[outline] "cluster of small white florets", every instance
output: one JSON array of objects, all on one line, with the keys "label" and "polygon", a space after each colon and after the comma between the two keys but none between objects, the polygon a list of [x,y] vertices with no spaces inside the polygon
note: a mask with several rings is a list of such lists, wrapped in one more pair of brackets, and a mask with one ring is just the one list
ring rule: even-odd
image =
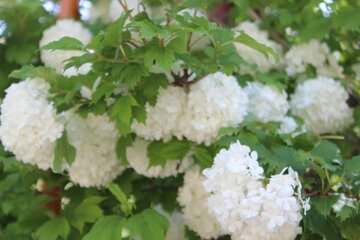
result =
[{"label": "cluster of small white florets", "polygon": [[[298,125],[294,118],[289,116],[285,116],[281,119],[280,123],[281,123],[280,127],[278,131],[279,134],[287,134],[294,133],[295,131],[298,127]],[[305,131],[304,127],[303,126],[299,133]]]},{"label": "cluster of small white florets", "polygon": [[189,140],[199,143],[211,144],[216,138],[219,128],[235,126],[242,122],[247,112],[248,96],[238,84],[235,77],[226,75],[217,71],[217,73],[208,75],[200,81],[191,86],[190,91],[187,95],[182,88],[170,86],[166,89],[160,89],[156,105],[152,107],[146,104],[147,116],[146,124],[139,123],[135,121],[132,126],[133,131],[139,136],[148,140],[169,140],[173,136],[180,138],[185,137]]},{"label": "cluster of small white florets", "polygon": [[66,127],[70,144],[74,146],[76,150],[76,157],[69,170],[69,174],[71,181],[78,184],[83,187],[88,187],[93,186],[97,187],[105,185],[120,175],[125,168],[124,167],[117,158],[115,149],[117,140],[119,136],[117,129],[114,123],[110,121],[109,117],[105,115],[96,116],[91,113],[84,119],[77,115],[72,116]]},{"label": "cluster of small white florets", "polygon": [[205,179],[205,177],[201,175],[199,167],[196,166],[186,171],[184,178],[184,184],[179,190],[177,199],[182,208],[183,215],[185,224],[192,230],[196,232],[201,238],[208,239],[216,238],[224,233],[218,222],[213,214],[209,213],[207,205],[207,198],[211,195],[206,192],[202,184]]},{"label": "cluster of small white florets", "polygon": [[316,70],[317,74],[321,76],[336,77],[343,77],[343,68],[338,64],[338,60],[335,54],[330,51],[329,47],[325,44],[313,39],[308,43],[297,45],[292,46],[289,51],[285,55],[286,67],[286,71],[288,75],[292,76],[298,73],[305,72],[307,65],[312,65]]},{"label": "cluster of small white florets", "polygon": [[183,216],[180,212],[176,211],[169,213],[164,210],[161,205],[156,205],[155,210],[168,219],[170,225],[167,231],[165,238],[165,240],[186,240],[187,238],[185,235],[185,228]]},{"label": "cluster of small white florets", "polygon": [[1,119],[0,134],[1,140],[6,150],[11,151],[15,155],[18,160],[28,163],[36,165],[41,169],[45,170],[51,167],[53,162],[55,143],[62,135],[64,127],[63,122],[53,106],[47,99],[49,96],[48,91],[50,86],[45,80],[36,78],[37,79],[27,79],[19,83],[12,84],[6,91],[6,96],[3,101],[1,107]]},{"label": "cluster of small white florets", "polygon": [[135,120],[132,125],[132,130],[139,136],[147,140],[162,140],[166,141],[171,139],[172,135],[178,135],[178,127],[180,123],[182,114],[183,114],[186,103],[187,97],[185,91],[179,87],[169,86],[165,89],[161,88],[157,97],[157,101],[155,106],[151,106],[150,104],[146,103],[146,108],[147,116],[145,124],[139,123]]},{"label": "cluster of small white florets", "polygon": [[[56,22],[56,24],[47,29],[43,32],[43,36],[39,43],[40,47],[44,46],[49,43],[55,41],[59,40],[64,37],[68,36],[77,39],[86,45],[90,41],[91,37],[90,31],[83,27],[82,23],[71,19],[61,19]],[[58,73],[62,73],[64,65],[64,61],[70,58],[75,56],[79,56],[83,54],[81,51],[55,50],[56,51],[45,50],[41,50],[41,59],[45,66],[51,67],[55,68]]]},{"label": "cluster of small white florets", "polygon": [[191,86],[188,96],[187,104],[185,108],[184,113],[180,122],[178,131],[189,140],[199,143],[203,143],[209,145],[216,139],[219,129],[225,127],[234,127],[241,123],[247,113],[248,103],[248,98],[243,89],[239,86],[235,77],[226,75],[218,71],[217,73],[208,75],[202,80]]},{"label": "cluster of small white florets", "polygon": [[181,160],[173,159],[166,162],[165,166],[153,166],[149,167],[149,159],[147,155],[147,150],[149,142],[140,139],[136,139],[131,146],[127,147],[126,152],[126,156],[130,166],[139,174],[147,177],[154,178],[163,178],[171,176],[175,176],[179,173],[183,172],[187,169],[193,164],[193,160],[190,156],[186,156]]},{"label": "cluster of small white florets", "polygon": [[256,82],[251,82],[244,89],[248,96],[249,100],[249,112],[255,115],[257,119],[263,122],[276,121],[281,121],[284,117],[289,109],[289,105],[287,101],[287,95],[285,91],[281,91],[272,86],[263,84]]},{"label": "cluster of small white florets", "polygon": [[257,163],[257,152],[251,152],[249,147],[242,145],[238,142],[230,145],[228,150],[222,149],[214,159],[214,164],[211,168],[203,170],[203,173],[207,179],[203,183],[206,191],[210,193],[208,200],[208,204],[209,210],[213,213],[224,230],[228,233],[232,235],[234,239],[270,239],[294,239],[301,231],[299,224],[302,217],[300,213],[302,206],[308,211],[309,205],[301,200],[301,184],[298,179],[297,173],[290,169],[288,174],[281,173],[277,175],[272,176],[268,185],[264,186],[262,182],[264,178],[263,173],[263,168]]},{"label": "cluster of small white florets", "polygon": [[306,127],[311,131],[317,134],[330,133],[335,133],[340,132],[352,124],[353,120],[352,116],[353,110],[348,106],[346,102],[349,96],[346,90],[342,87],[340,83],[330,78],[320,76],[319,78],[307,80],[303,83],[298,85],[293,95],[292,95],[290,104],[292,113],[303,119]]},{"label": "cluster of small white florets", "polygon": [[[244,60],[250,64],[257,64],[257,70],[261,72],[266,72],[271,69],[276,67],[275,59],[271,55],[268,61],[263,55],[263,54],[252,48],[240,43],[236,43],[235,46],[239,54]],[[238,31],[243,31],[259,42],[271,48],[281,57],[282,51],[282,47],[274,41],[270,40],[267,32],[259,29],[258,24],[253,22],[246,21],[241,23],[241,24],[233,30]],[[251,73],[254,71],[247,67],[242,67],[239,71],[246,73]]]}]

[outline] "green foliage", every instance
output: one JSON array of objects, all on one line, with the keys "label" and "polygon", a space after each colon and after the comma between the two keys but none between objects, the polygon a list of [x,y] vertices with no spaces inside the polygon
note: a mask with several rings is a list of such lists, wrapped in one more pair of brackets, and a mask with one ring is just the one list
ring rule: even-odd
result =
[{"label": "green foliage", "polygon": [[45,223],[36,231],[36,235],[39,240],[55,240],[59,238],[60,237],[63,239],[67,239],[68,236],[70,231],[70,227],[68,221],[63,217],[57,217]]},{"label": "green foliage", "polygon": [[63,161],[65,160],[67,164],[71,165],[74,161],[76,156],[76,148],[69,144],[66,131],[65,130],[61,138],[59,138],[56,142],[55,148],[54,159],[53,168],[54,172],[61,172],[62,170]]}]

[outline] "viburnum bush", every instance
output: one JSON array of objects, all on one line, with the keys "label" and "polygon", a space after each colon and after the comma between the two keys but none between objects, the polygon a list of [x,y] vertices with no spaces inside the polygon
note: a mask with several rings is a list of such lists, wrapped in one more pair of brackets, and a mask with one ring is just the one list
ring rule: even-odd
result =
[{"label": "viburnum bush", "polygon": [[358,240],[360,236],[360,20],[360,2],[356,0],[299,0],[293,1],[271,0],[56,0],[0,0],[0,83],[1,99],[0,132],[0,239],[24,239],[55,240],[59,239],[110,240],[120,239],[165,240],[227,239],[240,240],[290,240],[295,239]]}]

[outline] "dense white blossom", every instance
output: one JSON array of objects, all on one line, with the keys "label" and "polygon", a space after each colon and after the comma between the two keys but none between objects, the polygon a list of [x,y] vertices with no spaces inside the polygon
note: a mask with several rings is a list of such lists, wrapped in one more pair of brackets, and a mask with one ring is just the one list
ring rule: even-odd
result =
[{"label": "dense white blossom", "polygon": [[288,134],[292,133],[297,129],[298,125],[294,118],[292,117],[286,116],[282,118],[280,122],[281,123],[280,127],[279,131],[278,129],[279,134]]},{"label": "dense white blossom", "polygon": [[326,43],[322,43],[314,39],[310,41],[310,42],[292,46],[289,51],[285,55],[285,60],[287,65],[286,70],[288,75],[292,76],[298,73],[305,72],[307,65],[311,65],[315,68],[318,75],[332,77],[337,77],[341,78],[343,75],[343,68],[338,64],[338,60],[336,54],[332,53]]},{"label": "dense white blossom", "polygon": [[145,176],[151,178],[163,178],[171,176],[175,176],[179,173],[183,172],[190,167],[193,163],[193,159],[187,155],[184,159],[180,160],[173,159],[166,162],[165,166],[155,166],[149,167],[149,160],[147,154],[147,150],[149,142],[140,139],[136,139],[131,146],[126,148],[126,154],[129,164],[137,173]]},{"label": "dense white blossom", "polygon": [[[277,65],[274,58],[271,56],[267,60],[263,54],[256,50],[252,48],[240,43],[236,43],[235,46],[239,54],[244,60],[250,64],[257,64],[257,70],[261,72],[266,72],[273,68],[275,68]],[[270,40],[267,32],[263,30],[259,29],[258,23],[246,21],[241,23],[241,24],[233,30],[238,31],[243,31],[249,35],[257,41],[271,48],[281,57],[282,51],[282,47],[274,41]],[[246,73],[251,73],[254,71],[247,67],[242,67],[239,71]]]},{"label": "dense white blossom", "polygon": [[238,84],[236,78],[232,76],[228,76],[220,72],[214,74],[210,74],[200,81],[191,86],[186,107],[179,125],[179,132],[188,139],[200,143],[211,144],[217,137],[219,129],[223,127],[232,127],[240,124],[243,120],[247,112],[248,98],[246,94]]},{"label": "dense white blossom", "polygon": [[289,109],[289,105],[287,101],[287,95],[285,91],[281,91],[277,89],[273,86],[266,85],[256,82],[251,82],[244,89],[248,96],[249,100],[249,112],[255,115],[256,118],[260,121],[266,122],[273,121],[279,121],[283,119]]},{"label": "dense white blossom", "polygon": [[238,142],[230,145],[228,150],[222,149],[214,159],[214,164],[211,168],[203,170],[203,174],[208,178],[204,182],[204,187],[210,194],[208,201],[209,210],[214,214],[224,230],[228,233],[232,235],[233,239],[245,240],[249,239],[256,240],[294,239],[301,231],[299,224],[302,217],[300,213],[303,206],[308,211],[309,205],[301,199],[301,184],[296,173],[292,169],[288,169],[288,174],[284,174],[284,171],[277,175],[272,176],[268,185],[264,186],[262,181],[264,177],[262,168],[257,161],[257,152],[251,152],[249,147],[242,145]]},{"label": "dense white blossom", "polygon": [[73,145],[76,149],[76,157],[69,170],[69,174],[71,181],[78,184],[83,187],[87,187],[96,186],[94,187],[104,186],[121,174],[124,169],[125,169],[117,158],[115,148],[119,135],[114,123],[110,121],[107,115],[94,116],[91,112],[86,119],[74,114],[66,126],[67,134],[68,132],[69,143]]},{"label": "dense white blossom", "polygon": [[146,108],[147,116],[145,124],[140,123],[135,120],[132,125],[132,130],[139,136],[147,140],[162,140],[166,141],[171,139],[172,135],[178,135],[178,129],[185,106],[187,97],[185,92],[182,88],[173,86],[169,86],[165,89],[161,88],[158,95],[156,105],[152,106],[147,103]]},{"label": "dense white blossom", "polygon": [[292,113],[303,118],[306,128],[317,134],[341,132],[353,122],[352,113],[352,109],[348,106],[346,102],[349,96],[346,90],[342,87],[340,83],[330,78],[320,76],[317,78],[308,80],[297,86],[294,94],[292,95],[290,104]]},{"label": "dense white blossom", "polygon": [[[56,22],[56,24],[45,30],[43,34],[42,38],[39,43],[40,47],[44,46],[49,43],[55,41],[59,40],[64,37],[68,36],[77,39],[86,45],[90,41],[91,37],[90,31],[85,28],[80,22],[70,19],[61,19]],[[46,66],[55,68],[58,73],[62,72],[64,65],[64,61],[70,58],[75,56],[79,56],[84,53],[80,51],[66,50],[57,50],[53,51],[49,50],[41,50],[41,60]]]},{"label": "dense white blossom", "polygon": [[15,155],[18,160],[28,163],[36,165],[40,168],[45,170],[51,167],[53,162],[55,143],[62,135],[64,126],[60,116],[56,114],[56,111],[52,104],[48,102],[47,98],[49,97],[48,91],[50,86],[45,80],[36,78],[37,79],[27,79],[21,82],[12,84],[6,91],[6,96],[3,101],[1,107],[1,119],[0,134],[1,140],[6,150],[10,151]]},{"label": "dense white blossom", "polygon": [[164,210],[161,205],[156,205],[155,210],[168,219],[169,223],[170,224],[165,237],[165,240],[186,240],[187,238],[185,235],[185,228],[183,216],[180,212],[176,211],[169,213]]},{"label": "dense white blossom", "polygon": [[186,171],[184,178],[184,184],[179,190],[177,199],[182,208],[183,215],[185,223],[190,229],[194,231],[200,236],[205,239],[216,238],[224,233],[221,228],[213,214],[209,213],[207,205],[207,198],[211,195],[206,192],[202,184],[205,179],[205,177],[201,175],[199,167],[196,166]]}]

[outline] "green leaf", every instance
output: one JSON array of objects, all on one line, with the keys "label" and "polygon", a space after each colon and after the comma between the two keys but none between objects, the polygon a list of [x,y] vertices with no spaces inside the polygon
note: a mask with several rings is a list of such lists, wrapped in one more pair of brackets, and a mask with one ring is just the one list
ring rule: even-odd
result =
[{"label": "green leaf", "polygon": [[118,129],[121,134],[126,135],[131,132],[130,131],[130,127],[132,116],[132,107],[137,106],[138,106],[138,104],[135,98],[131,95],[126,95],[128,96],[122,96],[118,98],[114,105],[110,108],[110,113],[109,111],[110,117],[111,119],[115,119],[117,124],[116,124]]},{"label": "green leaf", "polygon": [[213,157],[209,149],[203,146],[196,146],[193,151],[194,152],[194,156],[197,161],[202,169],[208,168],[212,166],[213,162]]},{"label": "green leaf", "polygon": [[134,215],[130,218],[127,221],[124,225],[130,232],[130,236],[134,238],[140,236],[142,240],[165,240],[165,236],[168,228],[169,227],[169,223],[167,219],[156,211],[152,209],[147,209],[139,214]]},{"label": "green leaf", "polygon": [[68,237],[70,231],[70,227],[68,222],[66,218],[62,217],[57,217],[53,219],[44,223],[43,225],[38,228],[35,234],[39,240],[55,240],[59,237],[62,237],[63,239],[67,239],[67,235]]},{"label": "green leaf", "polygon": [[75,38],[74,38],[66,36],[56,41],[51,42],[41,47],[41,49],[46,50],[83,50],[85,47],[82,42]]},{"label": "green leaf", "polygon": [[343,163],[344,169],[344,173],[349,173],[354,174],[352,173],[359,174],[360,174],[360,156],[356,156],[348,160],[344,160]]},{"label": "green leaf", "polygon": [[325,217],[329,216],[331,212],[332,208],[333,205],[338,201],[339,197],[337,196],[317,196],[311,198],[311,202],[312,204],[319,213]]},{"label": "green leaf", "polygon": [[337,240],[342,239],[340,235],[339,229],[337,227],[334,222],[329,219],[324,218],[324,217],[315,211],[309,211],[304,217],[305,226],[311,231],[322,236],[327,240]]},{"label": "green leaf", "polygon": [[175,139],[165,143],[165,142],[160,141],[154,141],[149,144],[147,148],[147,153],[149,160],[149,165],[148,167],[154,166],[158,166],[159,165],[163,167],[166,163],[166,161],[171,160],[179,160],[181,161],[186,155],[189,151],[191,146],[191,142],[185,141],[175,140]]},{"label": "green leaf", "polygon": [[9,77],[17,79],[21,79],[21,80],[26,78],[27,76],[28,78],[28,73],[35,68],[33,67],[35,66],[29,65],[25,65],[20,68],[21,69],[14,70],[10,73]]},{"label": "green leaf", "polygon": [[160,31],[159,27],[154,24],[150,21],[146,19],[142,21],[133,22],[131,25],[139,29],[140,35],[143,38],[147,39],[151,39],[157,35]]},{"label": "green leaf", "polygon": [[131,215],[133,210],[135,207],[135,203],[133,198],[132,197],[128,198],[127,197],[125,194],[117,184],[112,183],[108,185],[108,187],[109,191],[113,194],[120,203],[120,209],[124,212],[126,216]]},{"label": "green leaf", "polygon": [[84,236],[83,240],[117,240],[122,239],[122,235],[124,222],[124,219],[119,216],[111,215],[113,216],[108,216],[104,217],[97,221],[91,229],[89,233]]},{"label": "green leaf", "polygon": [[81,232],[83,231],[84,225],[86,223],[92,223],[103,216],[103,212],[99,205],[104,199],[102,197],[94,196],[90,196],[92,197],[85,198],[75,209],[70,219],[70,224],[75,227]]},{"label": "green leaf", "polygon": [[130,14],[130,12],[124,12],[119,18],[109,25],[109,27],[105,30],[105,34],[103,43],[108,46],[116,47],[124,40],[123,35],[124,37],[122,30],[123,32],[124,23],[125,25],[126,20]]},{"label": "green leaf", "polygon": [[236,42],[241,43],[245,45],[258,51],[263,54],[266,59],[269,59],[269,54],[273,56],[277,63],[279,61],[279,57],[277,53],[271,48],[263,44],[258,42],[253,38],[247,34],[243,32],[240,32],[242,33],[233,40]]},{"label": "green leaf", "polygon": [[71,167],[71,165],[74,161],[76,156],[76,150],[68,141],[67,133],[68,132],[64,131],[62,137],[60,138],[56,141],[54,158],[53,167],[54,172],[58,172],[57,173],[62,171],[63,161],[64,159]]},{"label": "green leaf", "polygon": [[126,148],[132,145],[133,141],[133,139],[131,135],[127,135],[129,136],[120,137],[117,142],[116,147],[116,152],[118,160],[119,160],[124,164],[128,164],[127,158],[126,155]]},{"label": "green leaf", "polygon": [[155,106],[157,98],[159,91],[160,88],[166,88],[170,82],[164,74],[152,74],[144,81],[143,81],[141,86],[139,86],[140,88],[141,93],[145,96],[147,103],[148,101],[151,106]]}]

